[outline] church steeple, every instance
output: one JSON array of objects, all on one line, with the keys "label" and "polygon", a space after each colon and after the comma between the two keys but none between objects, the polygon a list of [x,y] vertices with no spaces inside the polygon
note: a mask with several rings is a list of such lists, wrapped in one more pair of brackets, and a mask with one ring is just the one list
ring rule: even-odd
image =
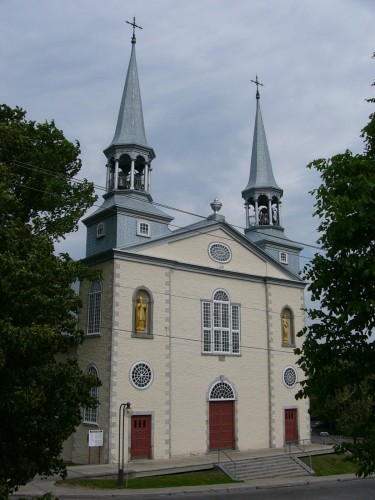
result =
[{"label": "church steeple", "polygon": [[133,35],[131,41],[132,46],[130,59],[124,87],[115,132],[112,142],[104,151],[108,161],[106,191],[109,192],[121,190],[129,190],[144,193],[150,196],[151,184],[151,163],[155,156],[153,149],[147,144],[144,123],[141,96],[138,75],[135,47],[136,43],[135,28],[143,29],[135,23],[135,17],[132,22],[125,21],[133,27]]},{"label": "church steeple", "polygon": [[135,50],[135,28],[142,28],[135,23],[135,17],[132,22],[126,22],[133,27],[132,45],[130,59],[121,101],[115,133],[112,142],[104,151],[107,158],[107,165],[106,192],[103,196],[104,202],[97,210],[83,221],[87,227],[86,256],[90,257],[112,249],[129,247],[170,233],[169,225],[173,218],[159,209],[153,202],[151,194],[151,163],[155,156],[153,149],[147,144],[144,124]]},{"label": "church steeple", "polygon": [[256,98],[256,112],[249,180],[246,187],[242,192],[242,196],[245,201],[246,219],[245,236],[283,264],[288,265],[291,271],[298,275],[299,269],[299,254],[302,248],[297,244],[289,239],[284,233],[284,229],[281,224],[281,199],[284,191],[277,185],[274,175],[269,151],[260,106],[259,85],[263,86],[257,78],[251,81],[257,85]]},{"label": "church steeple", "polygon": [[274,176],[261,112],[260,105],[260,96],[258,86],[261,85],[256,76],[256,80],[251,80],[257,85],[256,100],[256,113],[251,161],[249,181],[246,187],[242,192],[242,196],[245,200],[246,214],[246,229],[256,228],[259,226],[272,226],[280,228],[280,202],[283,191],[277,184]]}]

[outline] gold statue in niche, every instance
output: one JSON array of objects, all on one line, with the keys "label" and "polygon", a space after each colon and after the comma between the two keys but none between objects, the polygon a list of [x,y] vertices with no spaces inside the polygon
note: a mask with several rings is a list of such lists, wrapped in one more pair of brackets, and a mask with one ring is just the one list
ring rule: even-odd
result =
[{"label": "gold statue in niche", "polygon": [[142,298],[141,296],[138,296],[135,308],[135,329],[136,333],[144,333],[146,329],[147,309],[147,305],[143,303]]},{"label": "gold statue in niche", "polygon": [[282,317],[282,323],[283,339],[283,343],[288,343],[290,342],[289,331],[289,321],[285,313],[284,313]]}]

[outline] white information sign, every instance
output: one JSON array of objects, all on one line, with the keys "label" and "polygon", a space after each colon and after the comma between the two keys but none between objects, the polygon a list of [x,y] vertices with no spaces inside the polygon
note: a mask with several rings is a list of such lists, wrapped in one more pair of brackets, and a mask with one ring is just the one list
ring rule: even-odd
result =
[{"label": "white information sign", "polygon": [[89,447],[99,447],[103,446],[103,430],[89,430],[88,440],[89,442]]}]

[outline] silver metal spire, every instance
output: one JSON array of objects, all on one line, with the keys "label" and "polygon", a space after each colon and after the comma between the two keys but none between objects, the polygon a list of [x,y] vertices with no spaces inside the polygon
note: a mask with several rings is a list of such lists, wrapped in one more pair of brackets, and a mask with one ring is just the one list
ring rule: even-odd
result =
[{"label": "silver metal spire", "polygon": [[273,188],[280,189],[275,180],[272,167],[262,116],[260,106],[260,95],[258,89],[259,85],[264,86],[258,81],[258,77],[256,75],[256,80],[250,80],[257,85],[256,97],[257,101],[255,122],[253,140],[250,174],[248,184],[244,191],[246,191],[252,188]]},{"label": "silver metal spire", "polygon": [[135,17],[133,22],[125,21],[133,27],[132,47],[130,60],[121,102],[116,129],[111,145],[135,144],[148,147],[145,132],[142,106],[135,51],[135,28],[143,29],[135,23]]}]

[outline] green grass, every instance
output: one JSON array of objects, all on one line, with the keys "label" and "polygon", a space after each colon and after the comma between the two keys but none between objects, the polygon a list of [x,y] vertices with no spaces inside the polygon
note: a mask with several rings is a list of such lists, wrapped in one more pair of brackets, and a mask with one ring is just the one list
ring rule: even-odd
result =
[{"label": "green grass", "polygon": [[[327,455],[312,455],[312,467],[316,474],[316,476],[326,476],[342,474],[355,473],[356,471],[356,466],[350,459],[347,455],[325,454]],[[310,465],[308,457],[305,457],[301,459],[306,465]]]},{"label": "green grass", "polygon": [[[124,478],[124,484],[120,487],[117,482],[117,478],[95,478],[77,479],[59,482],[60,485],[69,486],[74,486],[97,489],[114,489],[125,488],[134,489],[163,488],[195,486],[231,483],[236,482],[232,480],[222,472],[216,469],[176,474],[169,474],[161,476],[154,476],[135,478],[129,478],[126,487],[126,475]],[[312,455],[312,466],[317,476],[326,476],[351,473],[356,473],[356,465],[352,463],[347,455],[325,454],[327,455]],[[309,465],[309,458],[302,458],[303,462]]]},{"label": "green grass", "polygon": [[[237,482],[232,480],[219,470],[213,469],[193,472],[186,473],[164,475],[162,476],[155,476],[135,478],[129,478],[127,487],[131,489],[158,488],[183,487],[190,486],[210,485]],[[124,477],[124,485],[118,486],[117,479],[101,478],[76,479],[66,481],[62,481],[58,484],[67,486],[77,486],[101,489],[111,489],[126,488],[126,477]]]}]

